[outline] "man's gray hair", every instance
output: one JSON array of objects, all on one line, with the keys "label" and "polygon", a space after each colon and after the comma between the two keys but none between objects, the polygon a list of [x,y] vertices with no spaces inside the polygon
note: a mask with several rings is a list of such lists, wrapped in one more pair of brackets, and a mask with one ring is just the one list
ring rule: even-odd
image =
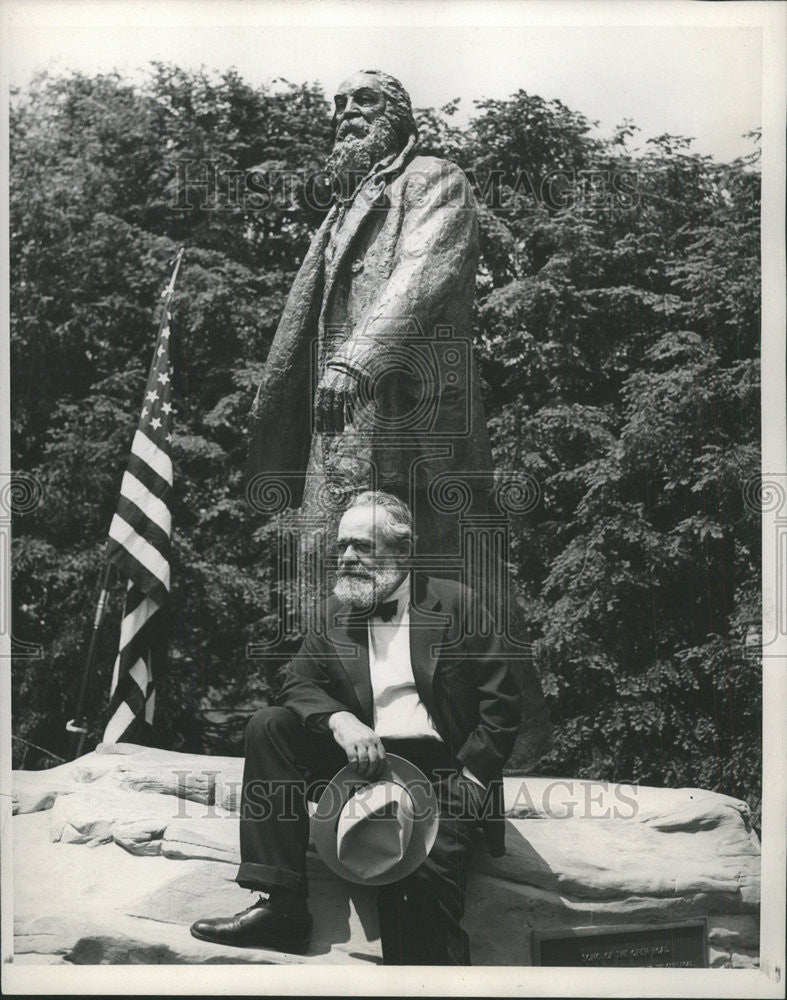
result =
[{"label": "man's gray hair", "polygon": [[395,550],[401,552],[411,552],[414,539],[413,515],[408,505],[393,494],[378,490],[366,490],[353,498],[348,505],[347,510],[362,506],[374,506],[383,508],[390,515],[380,521],[380,529],[388,545]]}]

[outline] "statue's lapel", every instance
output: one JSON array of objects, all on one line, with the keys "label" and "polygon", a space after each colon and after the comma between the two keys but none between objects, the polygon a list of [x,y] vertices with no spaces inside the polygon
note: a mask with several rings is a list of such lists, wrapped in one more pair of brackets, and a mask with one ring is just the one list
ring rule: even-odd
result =
[{"label": "statue's lapel", "polygon": [[337,213],[337,207],[333,205],[317,230],[312,240],[300,268],[308,273],[317,272],[322,268],[325,262],[325,251],[331,229]]},{"label": "statue's lapel", "polygon": [[370,179],[361,185],[353,200],[341,225],[333,257],[327,261],[323,301],[328,302],[337,276],[355,238],[364,222],[372,212],[387,209],[389,202],[385,190],[385,181]]}]

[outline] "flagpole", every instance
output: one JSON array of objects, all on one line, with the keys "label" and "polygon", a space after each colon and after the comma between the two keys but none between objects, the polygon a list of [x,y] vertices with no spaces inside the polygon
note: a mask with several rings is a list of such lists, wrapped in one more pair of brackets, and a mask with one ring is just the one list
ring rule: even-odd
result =
[{"label": "flagpole", "polygon": [[102,576],[101,587],[96,609],[88,652],[79,692],[75,717],[67,722],[65,727],[68,732],[72,734],[70,748],[70,759],[75,759],[81,755],[88,730],[84,712],[85,699],[97,656],[99,631],[105,615],[112,572],[112,563],[106,560]]},{"label": "flagpole", "polygon": [[168,296],[173,294],[175,285],[185,248],[186,247],[181,247],[178,251],[175,260],[174,268],[168,286],[162,293],[162,298],[166,298]]}]

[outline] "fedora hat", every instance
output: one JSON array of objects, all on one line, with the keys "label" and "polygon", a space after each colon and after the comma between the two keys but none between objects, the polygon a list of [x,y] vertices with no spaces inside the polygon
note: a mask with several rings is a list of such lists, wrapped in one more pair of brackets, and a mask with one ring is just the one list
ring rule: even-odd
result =
[{"label": "fedora hat", "polygon": [[312,817],[312,841],[320,857],[333,872],[354,883],[369,885],[384,885],[400,880],[413,872],[427,857],[435,841],[439,820],[437,799],[429,779],[417,766],[394,754],[386,754],[382,776],[372,781],[364,778],[347,764],[331,780],[320,797]]}]

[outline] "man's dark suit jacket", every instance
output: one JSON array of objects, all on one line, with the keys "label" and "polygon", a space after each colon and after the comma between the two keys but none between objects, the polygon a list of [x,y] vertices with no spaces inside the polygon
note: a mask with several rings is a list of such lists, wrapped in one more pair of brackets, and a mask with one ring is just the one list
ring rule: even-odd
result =
[{"label": "man's dark suit jacket", "polygon": [[[505,657],[506,645],[496,633],[490,617],[471,590],[456,581],[415,576],[410,615],[411,662],[417,690],[437,730],[459,765],[465,766],[490,789],[491,801],[484,828],[488,849],[494,857],[504,854],[502,769],[513,748],[521,718],[520,669],[516,661]],[[339,711],[349,711],[373,728],[373,697],[369,667],[367,619],[351,613],[334,595],[323,604],[321,616],[288,666],[276,702],[291,709],[306,727],[326,734],[326,716]]]}]

